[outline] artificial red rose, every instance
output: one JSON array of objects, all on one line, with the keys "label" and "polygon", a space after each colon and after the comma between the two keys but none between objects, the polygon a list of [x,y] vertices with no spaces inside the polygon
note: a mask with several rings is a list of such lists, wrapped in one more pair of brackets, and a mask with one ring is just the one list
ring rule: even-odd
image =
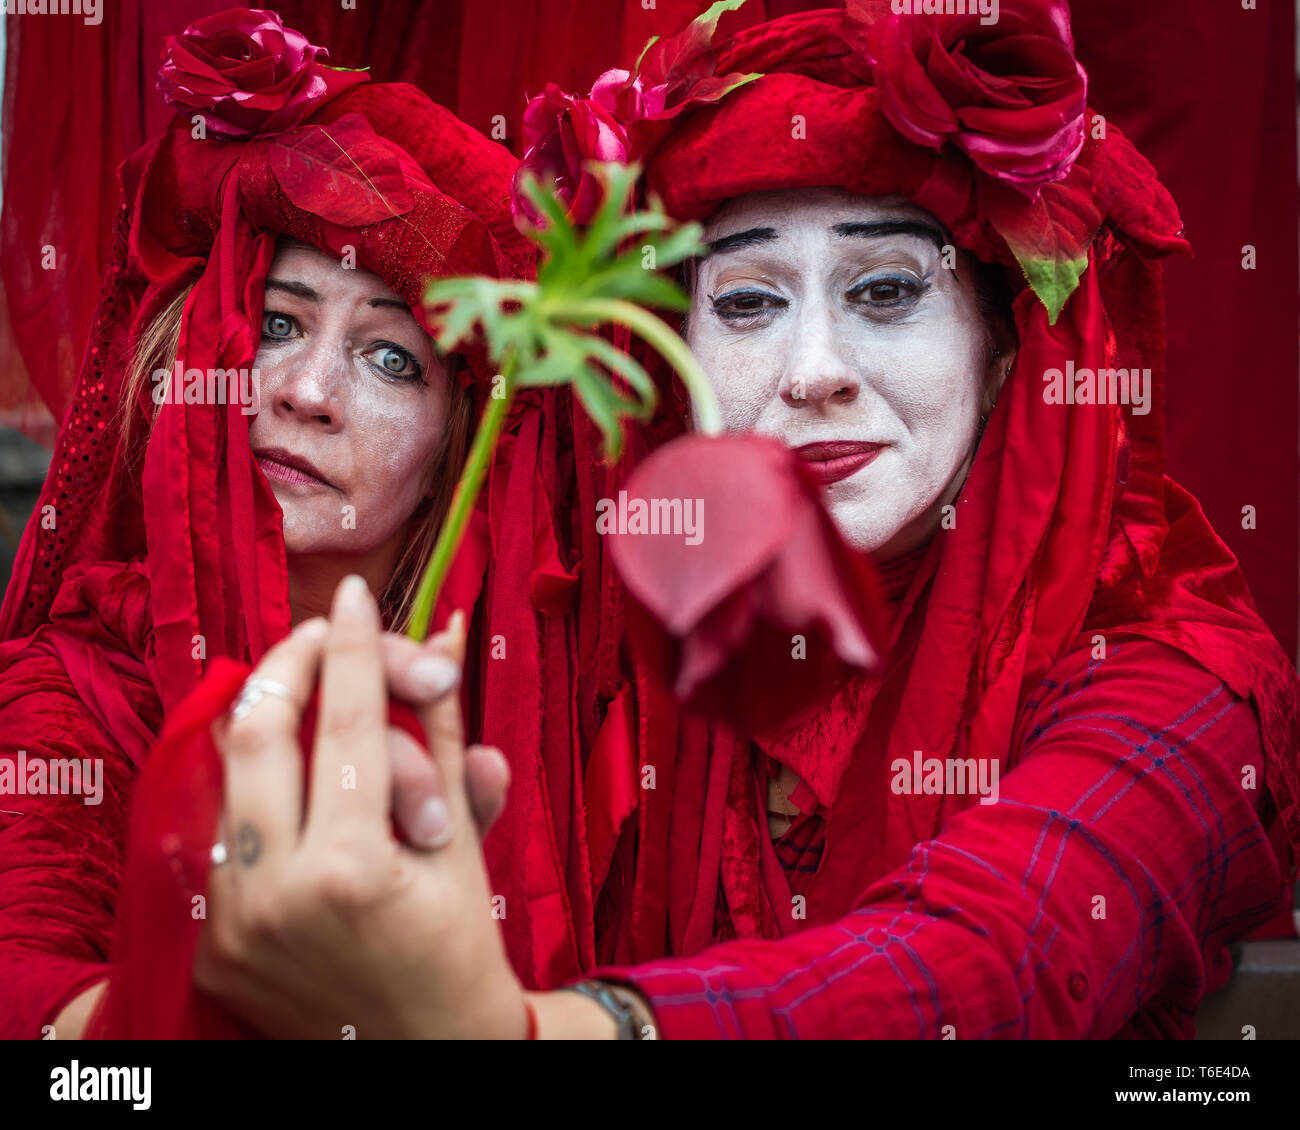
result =
[{"label": "artificial red rose", "polygon": [[669,90],[668,84],[664,83],[647,87],[642,76],[632,77],[628,71],[620,69],[610,69],[601,74],[593,85],[589,98],[622,122],[629,123],[661,113],[664,109]]},{"label": "artificial red rose", "polygon": [[529,103],[524,116],[525,156],[518,171],[513,196],[514,212],[540,224],[541,219],[518,190],[519,178],[526,172],[555,178],[560,195],[576,224],[589,223],[602,198],[601,187],[583,167],[588,160],[628,163],[631,137],[636,130],[637,152],[642,153],[669,129],[670,120],[689,107],[715,101],[760,75],[756,74],[715,74],[715,55],[710,45],[721,15],[740,6],[744,0],[719,0],[675,36],[652,40],[644,50],[635,73],[619,69],[606,70],[598,77],[586,99],[568,95],[553,84]]},{"label": "artificial red rose", "polygon": [[847,547],[823,504],[820,487],[794,452],[772,439],[747,433],[722,436],[686,435],[662,447],[638,467],[617,500],[602,500],[597,529],[608,536],[612,559],[629,595],[629,632],[639,656],[691,709],[753,735],[775,733],[823,704],[846,678],[878,666],[876,642],[887,637],[887,616],[876,577],[864,556]]},{"label": "artificial red rose", "polygon": [[584,168],[586,161],[625,162],[627,157],[627,132],[609,110],[593,100],[577,98],[567,94],[554,84],[548,84],[543,93],[529,102],[524,114],[523,129],[526,154],[515,175],[512,205],[516,216],[522,214],[536,224],[542,219],[518,189],[519,181],[525,172],[531,172],[540,179],[554,178],[559,198],[566,204],[575,223],[584,224],[590,221],[602,200],[601,184]]},{"label": "artificial red rose", "polygon": [[[980,169],[1035,200],[1043,185],[1066,178],[1085,143],[1086,75],[1076,59],[1065,0],[1001,0],[995,22],[985,24],[978,12],[958,16],[891,13],[870,24],[865,43],[884,112],[893,126],[912,141],[935,149],[949,141],[965,152]],[[849,0],[849,27],[864,9],[879,7],[871,0]]]},{"label": "artificial red rose", "polygon": [[298,31],[285,27],[276,12],[236,7],[196,21],[179,36],[168,36],[156,85],[166,102],[182,111],[202,111],[212,135],[232,140],[282,132],[296,126],[318,105],[369,78],[364,72],[338,70],[319,62],[329,54],[326,48],[313,45]]},{"label": "artificial red rose", "polygon": [[604,72],[593,86],[590,96],[626,127],[635,160],[669,132],[671,120],[690,108],[718,101],[736,89],[763,76],[756,73],[717,73],[717,61],[712,42],[721,16],[742,6],[744,0],[718,0],[676,35],[648,42],[634,72],[611,70]]}]

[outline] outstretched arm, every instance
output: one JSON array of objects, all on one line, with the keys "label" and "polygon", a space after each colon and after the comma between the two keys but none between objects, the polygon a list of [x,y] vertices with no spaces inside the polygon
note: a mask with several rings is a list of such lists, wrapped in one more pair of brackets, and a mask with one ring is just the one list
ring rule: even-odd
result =
[{"label": "outstretched arm", "polygon": [[1202,996],[1225,981],[1231,969],[1226,946],[1284,907],[1286,886],[1264,825],[1269,812],[1258,726],[1253,709],[1189,660],[1159,644],[1137,639],[1120,642],[1103,662],[1082,656],[1059,665],[1020,729],[1021,759],[1002,781],[999,803],[975,806],[954,817],[937,839],[917,844],[905,866],[872,885],[845,919],[777,941],[737,941],[686,958],[595,971],[595,977],[636,987],[649,1002],[662,1037],[1057,1038],[1190,1035]]}]

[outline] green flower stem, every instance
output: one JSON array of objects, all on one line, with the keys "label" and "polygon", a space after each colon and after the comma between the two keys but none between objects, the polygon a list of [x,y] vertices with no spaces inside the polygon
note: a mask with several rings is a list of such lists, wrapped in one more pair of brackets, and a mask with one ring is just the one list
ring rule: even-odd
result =
[{"label": "green flower stem", "polygon": [[515,392],[513,378],[514,363],[513,358],[506,365],[504,374],[505,390],[501,397],[489,395],[487,404],[449,510],[420,583],[406,634],[419,643],[426,639],[434,607],[451,564],[459,547],[491,461]]},{"label": "green flower stem", "polygon": [[558,317],[591,323],[614,322],[630,329],[648,343],[674,368],[686,387],[694,406],[698,424],[697,431],[707,435],[719,435],[723,430],[719,405],[711,385],[702,370],[682,339],[664,322],[643,308],[625,300],[595,298],[564,304]]}]

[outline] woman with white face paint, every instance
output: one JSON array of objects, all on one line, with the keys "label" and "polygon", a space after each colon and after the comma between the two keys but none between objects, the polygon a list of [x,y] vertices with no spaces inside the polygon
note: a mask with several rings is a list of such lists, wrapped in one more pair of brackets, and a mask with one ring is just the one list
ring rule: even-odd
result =
[{"label": "woman with white face paint", "polygon": [[864,198],[840,189],[807,189],[752,193],[729,202],[709,219],[703,236],[711,248],[691,282],[693,303],[684,336],[715,387],[727,429],[769,435],[797,450],[824,486],[827,505],[848,543],[887,561],[924,545],[940,526],[943,507],[953,504],[973,461],[977,441],[1015,356],[1009,304],[997,309],[990,290],[1000,280],[964,253],[959,267],[943,265],[951,239],[934,218],[906,201]]},{"label": "woman with white face paint", "polygon": [[[564,938],[584,936],[579,904],[530,903],[534,945],[551,959],[549,985],[586,975],[578,993],[529,993],[524,1025],[506,1009],[465,1022],[463,985],[497,1002],[520,990],[471,947],[438,947],[425,971],[446,995],[418,1020],[427,1035],[922,1038],[1192,1036],[1201,996],[1227,977],[1227,944],[1284,907],[1300,847],[1300,685],[1254,608],[1237,567],[1190,497],[1162,476],[1160,255],[1184,247],[1174,203],[1118,130],[1085,139],[1086,99],[1064,5],[1053,0],[1004,0],[995,25],[964,15],[897,14],[873,2],[772,20],[705,50],[717,12],[643,54],[636,73],[607,71],[584,100],[548,93],[530,108],[531,165],[557,173],[582,205],[580,158],[621,148],[674,218],[703,221],[710,247],[693,274],[685,337],[716,391],[728,429],[776,438],[799,454],[843,537],[882,572],[893,624],[882,668],[825,689],[824,701],[783,730],[746,737],[686,716],[628,651],[584,773],[584,801],[608,817],[587,839],[598,964],[572,973]],[[807,605],[796,577],[744,574],[681,644],[777,669],[800,660],[799,640],[743,635],[744,616],[761,601]],[[430,860],[448,900],[444,926],[487,895],[475,851],[450,849]],[[782,517],[754,506],[752,547],[710,543],[707,513],[699,552],[732,563],[771,551],[764,529]],[[679,482],[708,444],[680,448]],[[619,641],[621,605],[614,603],[601,630]],[[821,523],[777,524],[811,538]],[[455,761],[455,735],[434,752]]]}]

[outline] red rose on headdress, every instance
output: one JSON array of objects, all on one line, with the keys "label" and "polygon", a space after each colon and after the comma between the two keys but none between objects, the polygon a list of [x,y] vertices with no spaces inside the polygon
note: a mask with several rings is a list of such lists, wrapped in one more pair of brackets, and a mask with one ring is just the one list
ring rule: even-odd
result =
[{"label": "red rose on headdress", "polygon": [[527,170],[541,179],[554,177],[559,197],[568,207],[575,223],[584,224],[590,221],[602,199],[600,184],[583,168],[586,161],[626,162],[627,153],[627,132],[609,110],[593,99],[582,99],[567,94],[554,84],[548,84],[543,94],[531,100],[525,110],[523,128],[526,153],[516,174],[512,200],[515,216],[523,214],[534,223],[541,223],[541,218],[518,190],[519,179]]},{"label": "red rose on headdress", "polygon": [[516,216],[523,214],[536,223],[541,221],[517,188],[519,176],[529,170],[540,177],[553,176],[575,224],[589,223],[600,201],[602,192],[582,166],[586,160],[628,162],[632,135],[641,154],[669,129],[671,119],[693,106],[718,101],[733,90],[758,78],[759,74],[715,74],[716,61],[711,42],[721,15],[740,6],[745,0],[719,0],[677,34],[666,39],[653,38],[645,47],[634,71],[610,69],[599,75],[586,99],[566,94],[551,83],[542,95],[530,100],[523,119],[526,153],[516,177],[513,205]]},{"label": "red rose on headdress", "polygon": [[590,94],[591,99],[622,122],[629,123],[661,113],[664,109],[669,92],[668,83],[663,83],[647,87],[643,76],[637,75],[634,79],[628,71],[620,69],[610,69],[601,74],[593,84]]},{"label": "red rose on headdress", "polygon": [[[1085,135],[1086,74],[1076,60],[1065,0],[1002,0],[995,22],[985,24],[978,12],[960,16],[889,13],[866,31],[866,46],[886,117],[904,136],[921,145],[937,149],[949,141],[968,154],[978,167],[1033,199],[1045,184],[1065,179],[1082,149]],[[849,25],[860,22],[864,9],[879,8],[872,0],[849,0]]]},{"label": "red rose on headdress", "polygon": [[849,675],[877,667],[878,653],[872,641],[885,638],[887,626],[879,585],[864,556],[847,547],[822,503],[819,488],[792,450],[772,439],[749,434],[684,436],[660,448],[637,468],[617,500],[603,500],[596,529],[608,537],[612,559],[629,594],[629,630],[643,660],[691,707],[751,735],[778,731],[824,702]]},{"label": "red rose on headdress", "polygon": [[238,139],[281,132],[296,126],[320,103],[369,78],[364,72],[340,70],[323,65],[319,60],[329,54],[326,48],[313,45],[298,31],[285,27],[275,11],[233,8],[196,21],[180,35],[167,37],[156,86],[167,103],[183,111],[202,111],[210,131],[221,138]]},{"label": "red rose on headdress", "polygon": [[655,36],[644,48],[633,72],[612,69],[599,76],[589,96],[610,112],[627,128],[634,160],[651,147],[669,131],[673,119],[691,108],[720,101],[729,93],[761,77],[758,73],[719,73],[712,43],[721,16],[742,6],[745,0],[718,0],[675,35],[664,39]]}]

